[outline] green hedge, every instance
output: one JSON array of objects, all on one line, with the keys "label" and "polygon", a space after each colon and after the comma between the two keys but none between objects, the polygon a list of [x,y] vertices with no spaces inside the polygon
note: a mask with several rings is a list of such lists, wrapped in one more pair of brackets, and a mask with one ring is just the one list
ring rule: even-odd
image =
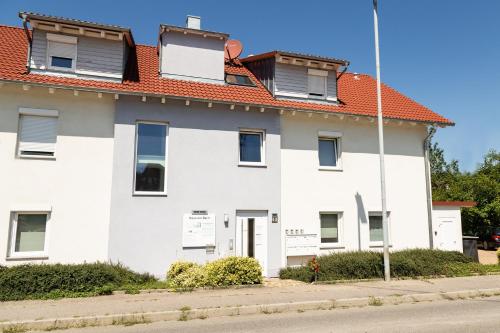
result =
[{"label": "green hedge", "polygon": [[[423,249],[411,249],[391,253],[391,276],[397,277],[437,276],[442,275],[452,276],[464,271],[472,263],[472,259],[458,252]],[[326,281],[356,279],[360,279],[383,278],[383,254],[379,252],[360,251],[355,252],[338,253],[316,257],[320,267],[317,277],[318,281]],[[308,265],[303,267],[288,267],[280,271],[280,278],[285,279],[292,279],[306,282],[310,282],[314,280],[314,273]]]},{"label": "green hedge", "polygon": [[108,294],[119,287],[143,284],[157,280],[149,274],[138,274],[119,264],[90,263],[69,265],[57,264],[33,264],[13,266],[8,268],[0,268],[0,301],[30,299],[84,296],[103,294]]},{"label": "green hedge", "polygon": [[194,263],[184,262],[179,262],[173,263],[170,267],[167,275],[168,281],[172,287],[180,289],[189,289],[207,286],[213,287],[222,286],[257,284],[262,283],[262,270],[257,260],[253,258],[245,257],[237,257],[233,256],[216,260],[203,266]]}]

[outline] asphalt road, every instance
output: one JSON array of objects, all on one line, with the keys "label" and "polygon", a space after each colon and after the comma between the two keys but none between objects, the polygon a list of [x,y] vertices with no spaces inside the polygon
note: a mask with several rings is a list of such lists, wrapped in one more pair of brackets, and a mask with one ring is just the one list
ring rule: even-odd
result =
[{"label": "asphalt road", "polygon": [[129,326],[115,326],[66,330],[60,332],[71,333],[92,333],[96,332],[109,333],[121,332],[130,333],[161,333],[180,332],[184,333],[203,332],[229,332],[233,333],[244,332],[305,332],[309,333],[326,332],[438,332],[472,332],[476,333],[485,332],[491,333],[500,331],[500,297],[489,297],[455,301],[424,302],[411,304],[372,306],[361,308],[308,311],[301,313],[265,314],[260,315],[227,317],[201,320],[200,319],[183,322],[162,322]]}]

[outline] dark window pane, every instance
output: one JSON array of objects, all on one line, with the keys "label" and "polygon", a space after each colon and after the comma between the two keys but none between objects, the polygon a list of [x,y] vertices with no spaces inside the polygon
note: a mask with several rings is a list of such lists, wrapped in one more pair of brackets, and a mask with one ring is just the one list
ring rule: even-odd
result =
[{"label": "dark window pane", "polygon": [[51,66],[67,68],[72,68],[72,61],[74,61],[70,58],[61,57],[53,56],[52,56],[51,59]]},{"label": "dark window pane", "polygon": [[240,133],[240,162],[261,162],[261,142],[262,138],[261,134],[253,133]]},{"label": "dark window pane", "polygon": [[321,224],[321,243],[338,243],[338,214],[320,214]]},{"label": "dark window pane", "polygon": [[370,238],[370,242],[381,242],[383,241],[382,216],[369,216],[369,226]]},{"label": "dark window pane", "polygon": [[337,166],[337,139],[319,139],[319,145],[318,149],[319,155],[320,166],[330,166],[334,167]]},{"label": "dark window pane", "polygon": [[136,167],[136,178],[135,191],[163,192],[165,180],[166,140],[166,133],[167,129],[166,125],[158,124],[152,124],[138,123]]},{"label": "dark window pane", "polygon": [[241,85],[254,86],[254,84],[250,78],[248,76],[244,75],[226,74],[226,83],[230,84]]}]

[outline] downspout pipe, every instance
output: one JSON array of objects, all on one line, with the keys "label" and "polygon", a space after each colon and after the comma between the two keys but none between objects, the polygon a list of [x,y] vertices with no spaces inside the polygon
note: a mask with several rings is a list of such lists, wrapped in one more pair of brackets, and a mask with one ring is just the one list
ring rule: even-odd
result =
[{"label": "downspout pipe", "polygon": [[30,70],[30,62],[32,50],[32,40],[31,36],[29,32],[27,17],[28,16],[24,13],[20,14],[20,15],[24,29],[28,42],[28,48],[26,64],[26,67],[28,74]]},{"label": "downspout pipe", "polygon": [[430,249],[434,248],[433,236],[433,232],[432,209],[433,211],[432,202],[432,189],[431,182],[430,161],[430,157],[429,159],[430,154],[431,140],[437,129],[432,125],[428,130],[427,136],[425,138],[423,144],[424,152],[425,174],[426,188],[427,206],[428,222],[429,244]]}]

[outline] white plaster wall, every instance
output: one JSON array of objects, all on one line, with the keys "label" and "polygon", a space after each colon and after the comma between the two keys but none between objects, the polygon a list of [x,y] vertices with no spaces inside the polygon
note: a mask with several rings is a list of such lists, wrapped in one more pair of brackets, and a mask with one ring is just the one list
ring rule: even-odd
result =
[{"label": "white plaster wall", "polygon": [[179,32],[164,32],[162,35],[161,70],[161,75],[165,77],[188,80],[202,81],[218,83],[224,83],[224,40],[209,37],[205,38],[204,37],[190,34],[185,35]]},{"label": "white plaster wall", "polygon": [[[381,211],[377,124],[362,120],[356,122],[347,118],[341,120],[336,117],[325,118],[318,116],[308,117],[299,113],[296,116],[286,115],[281,118],[282,142],[281,158],[282,195],[281,199],[283,231],[282,250],[285,254],[284,230],[289,229],[303,229],[305,233],[320,233],[320,212],[327,211],[342,212],[340,229],[341,243],[339,248],[321,250],[319,254],[324,254],[331,251],[376,250],[380,248],[370,247],[369,240],[368,213],[372,211]],[[390,238],[393,250],[408,248],[422,248],[429,247],[423,147],[426,130],[424,126],[396,125],[387,125],[385,129],[387,203],[390,214]],[[335,131],[342,132],[342,171],[329,171],[319,170],[318,151],[318,131]]]},{"label": "white plaster wall", "polygon": [[[433,218],[433,236],[434,246],[439,249],[446,250],[463,252],[463,239],[462,232],[461,211],[461,207],[455,206],[434,206],[432,214]],[[439,228],[440,219],[444,219],[448,220],[453,221],[453,233],[450,235],[441,235]],[[447,247],[440,247],[440,237],[452,238],[455,242],[455,246]]]},{"label": "white plaster wall", "polygon": [[[107,260],[107,250],[109,225],[113,144],[114,100],[106,95],[99,99],[96,94],[82,93],[78,97],[69,92],[57,90],[54,94],[49,94],[47,88],[34,88],[24,92],[19,85],[6,85],[0,91],[0,193],[0,264],[12,264],[26,262],[6,260],[11,210],[17,207],[31,208],[41,204],[52,207],[51,219],[49,223],[48,254],[48,262],[60,262],[64,263],[102,260]],[[17,135],[19,116],[19,107],[54,109],[59,111],[56,151],[56,160],[51,160],[17,158],[16,153]]]}]

